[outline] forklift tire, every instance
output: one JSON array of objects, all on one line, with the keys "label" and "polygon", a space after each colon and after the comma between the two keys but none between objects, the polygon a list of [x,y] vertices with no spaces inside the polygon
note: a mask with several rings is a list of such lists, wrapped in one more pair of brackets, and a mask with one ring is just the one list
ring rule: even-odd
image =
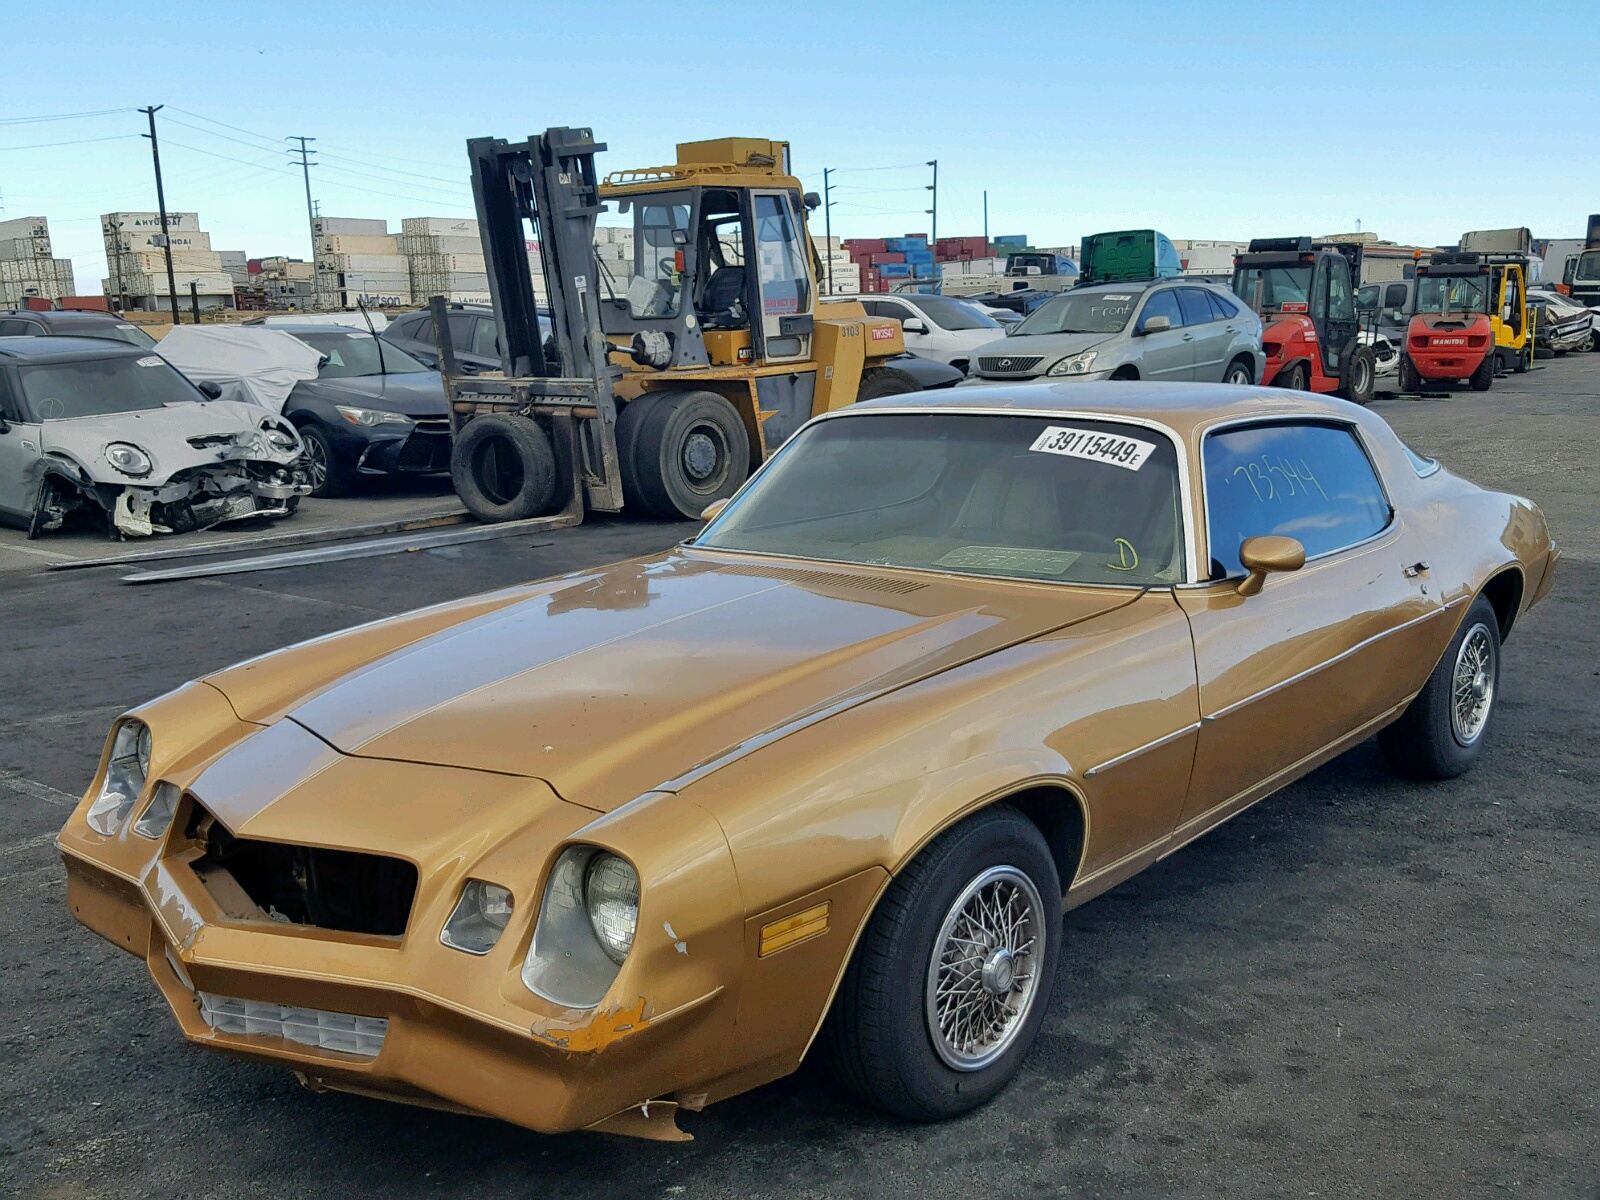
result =
[{"label": "forklift tire", "polygon": [[856,401],[860,402],[887,396],[912,393],[922,390],[913,378],[893,368],[882,368],[865,373],[858,390]]},{"label": "forklift tire", "polygon": [[[1531,349],[1525,348],[1518,352],[1514,360],[1513,373],[1526,373],[1531,369],[1532,355]],[[1600,343],[1595,348],[1600,349]]]},{"label": "forklift tire", "polygon": [[1352,342],[1346,346],[1341,356],[1341,374],[1344,385],[1340,390],[1345,399],[1362,406],[1368,405],[1374,396],[1376,373],[1375,358],[1371,349],[1363,344]]},{"label": "forklift tire", "polygon": [[1472,390],[1482,392],[1490,390],[1495,374],[1495,357],[1487,354],[1469,378],[1469,382]]},{"label": "forklift tire", "polygon": [[456,438],[451,455],[451,476],[455,491],[468,511],[481,522],[492,523],[526,519],[549,512],[557,491],[557,465],[548,434],[530,418],[504,413],[479,416],[467,423]]},{"label": "forklift tire", "polygon": [[1403,393],[1410,394],[1418,394],[1422,390],[1420,377],[1408,355],[1402,354],[1400,360],[1398,371],[1400,388]]},{"label": "forklift tire", "polygon": [[637,505],[662,518],[697,520],[709,504],[732,495],[748,478],[751,455],[749,437],[738,413],[727,399],[710,391],[652,392],[626,404],[618,417],[616,432],[620,472],[626,504]]},{"label": "forklift tire", "polygon": [[1309,389],[1307,369],[1303,362],[1297,362],[1276,377],[1274,383],[1278,386],[1286,389],[1303,391]]}]

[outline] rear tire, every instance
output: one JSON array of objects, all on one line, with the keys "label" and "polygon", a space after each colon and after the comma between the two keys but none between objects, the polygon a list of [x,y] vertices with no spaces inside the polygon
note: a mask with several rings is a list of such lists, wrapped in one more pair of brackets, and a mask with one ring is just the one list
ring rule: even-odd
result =
[{"label": "rear tire", "polygon": [[1417,394],[1421,392],[1421,378],[1414,365],[1407,354],[1402,353],[1399,364],[1398,373],[1398,380],[1401,391],[1408,394]]},{"label": "rear tire", "polygon": [[1391,767],[1399,774],[1420,779],[1447,780],[1463,773],[1476,763],[1488,734],[1498,690],[1500,647],[1498,616],[1487,598],[1477,597],[1424,686],[1399,719],[1378,734],[1379,745]]},{"label": "rear tire", "polygon": [[619,415],[617,425],[619,465],[626,503],[635,504],[655,515],[672,519],[698,519],[706,507],[716,500],[731,496],[748,476],[751,454],[748,434],[732,403],[714,392],[653,392],[628,403]]},{"label": "rear tire", "polygon": [[1346,399],[1363,407],[1371,402],[1375,387],[1376,373],[1375,356],[1370,348],[1360,343],[1352,343],[1345,351],[1341,358],[1342,394]]},{"label": "rear tire", "polygon": [[1526,373],[1531,369],[1532,355],[1532,350],[1526,347],[1517,353],[1514,360],[1513,369],[1514,373]]},{"label": "rear tire", "polygon": [[1061,936],[1061,886],[1050,851],[1036,826],[1015,809],[1000,805],[984,810],[940,835],[894,878],[870,918],[847,969],[823,1031],[822,1049],[837,1081],[865,1101],[911,1120],[930,1121],[952,1117],[984,1104],[1004,1088],[1021,1066],[1043,1020],[1053,986]]},{"label": "rear tire", "polygon": [[866,372],[861,382],[856,399],[857,403],[886,396],[908,394],[922,390],[915,380],[904,373],[892,368],[882,368]]},{"label": "rear tire", "polygon": [[1309,377],[1304,363],[1295,363],[1275,379],[1277,386],[1290,390],[1304,391],[1309,389]]},{"label": "rear tire", "polygon": [[479,520],[488,523],[527,519],[548,512],[554,499],[558,482],[555,458],[547,433],[530,418],[501,413],[477,417],[466,424],[458,435],[452,449],[450,471],[456,493],[470,513]]},{"label": "rear tire", "polygon": [[1229,365],[1225,373],[1223,382],[1238,385],[1251,385],[1254,381],[1253,368],[1249,360],[1242,356],[1233,360]]},{"label": "rear tire", "polygon": [[1478,367],[1468,379],[1472,390],[1482,392],[1490,390],[1493,382],[1495,370],[1495,359],[1493,355],[1486,355]]}]

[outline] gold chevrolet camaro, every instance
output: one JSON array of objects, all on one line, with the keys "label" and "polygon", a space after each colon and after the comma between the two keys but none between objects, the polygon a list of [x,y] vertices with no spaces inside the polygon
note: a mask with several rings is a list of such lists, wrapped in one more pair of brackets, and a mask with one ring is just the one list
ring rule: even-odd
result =
[{"label": "gold chevrolet camaro", "polygon": [[544,1132],[593,1129],[672,1140],[680,1108],[697,1109],[793,1071],[813,1047],[857,1095],[909,1119],[945,1118],[986,1102],[1012,1078],[1036,1036],[1065,957],[1061,916],[1373,734],[1401,773],[1440,780],[1470,768],[1492,731],[1502,640],[1550,587],[1558,552],[1532,502],[1479,488],[1409,450],[1377,415],[1334,398],[1238,386],[1108,383],[977,387],[873,400],[811,421],[689,541],[664,553],[438,606],[311,641],[204,677],[117,719],[86,797],[60,833],[71,909],[83,924],[142,959],[189,1041],[293,1069],[306,1084],[491,1115]]}]

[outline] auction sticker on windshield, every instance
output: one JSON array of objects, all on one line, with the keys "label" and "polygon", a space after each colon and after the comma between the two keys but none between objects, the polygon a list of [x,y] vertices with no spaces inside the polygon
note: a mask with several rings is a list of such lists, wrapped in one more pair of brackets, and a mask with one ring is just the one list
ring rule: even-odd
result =
[{"label": "auction sticker on windshield", "polygon": [[136,360],[136,365],[143,367],[152,367],[164,365],[165,360],[159,356],[147,356]]},{"label": "auction sticker on windshield", "polygon": [[1149,456],[1156,448],[1155,444],[1134,438],[1066,427],[1048,426],[1030,446],[1030,451],[1055,454],[1109,464],[1131,470],[1139,470]]}]

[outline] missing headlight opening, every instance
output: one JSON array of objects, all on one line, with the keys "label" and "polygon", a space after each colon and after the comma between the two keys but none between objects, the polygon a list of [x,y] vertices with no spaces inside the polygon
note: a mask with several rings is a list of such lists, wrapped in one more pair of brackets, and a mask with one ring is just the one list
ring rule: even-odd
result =
[{"label": "missing headlight opening", "polygon": [[187,838],[205,847],[205,853],[191,865],[194,872],[226,915],[240,919],[268,919],[338,931],[392,937],[405,934],[419,876],[413,864],[391,857],[235,837],[197,803],[185,825]]}]

